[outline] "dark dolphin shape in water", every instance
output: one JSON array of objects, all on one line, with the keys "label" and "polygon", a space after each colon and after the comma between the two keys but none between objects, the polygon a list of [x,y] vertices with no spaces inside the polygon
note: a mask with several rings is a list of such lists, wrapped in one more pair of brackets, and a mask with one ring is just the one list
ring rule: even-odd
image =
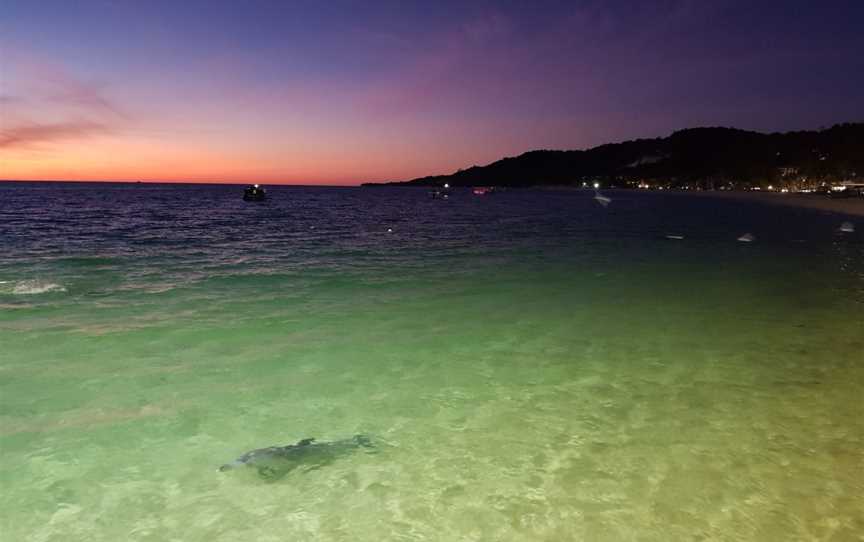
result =
[{"label": "dark dolphin shape in water", "polygon": [[270,480],[275,480],[284,476],[299,466],[304,465],[310,470],[316,469],[331,463],[337,459],[358,449],[373,449],[374,445],[369,437],[365,435],[355,435],[354,437],[330,442],[316,442],[314,438],[306,438],[294,444],[283,446],[273,446],[249,451],[233,461],[222,465],[218,470],[226,471],[242,467],[255,468],[261,477]]}]

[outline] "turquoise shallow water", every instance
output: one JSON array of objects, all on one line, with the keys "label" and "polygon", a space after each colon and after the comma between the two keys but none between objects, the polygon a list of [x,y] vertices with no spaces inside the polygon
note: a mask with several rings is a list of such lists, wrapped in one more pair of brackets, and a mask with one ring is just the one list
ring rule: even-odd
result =
[{"label": "turquoise shallow water", "polygon": [[[864,528],[864,409],[864,244],[860,233],[839,233],[842,216],[689,196],[612,192],[608,209],[595,204],[592,193],[511,191],[484,198],[464,193],[440,202],[417,190],[273,189],[266,205],[243,204],[235,187],[122,186],[0,184],[0,447],[0,532],[5,540],[859,540]],[[253,448],[288,444],[310,436],[328,443],[357,434],[371,435],[375,450],[349,450],[327,462],[302,464],[278,480],[261,479],[252,468],[219,473],[218,466]],[[734,241],[746,231],[757,236],[753,244]]]}]

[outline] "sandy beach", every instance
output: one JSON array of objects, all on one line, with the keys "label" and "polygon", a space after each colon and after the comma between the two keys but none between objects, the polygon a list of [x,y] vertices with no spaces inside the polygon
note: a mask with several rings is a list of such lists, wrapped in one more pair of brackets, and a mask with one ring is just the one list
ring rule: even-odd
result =
[{"label": "sandy beach", "polygon": [[829,198],[825,195],[811,194],[796,194],[772,192],[717,191],[687,191],[685,192],[669,192],[673,193],[733,199],[737,199],[762,202],[767,204],[793,206],[821,210],[827,212],[858,216],[864,216],[864,198],[858,197],[838,199]]},{"label": "sandy beach", "polygon": [[[669,195],[683,195],[745,200],[762,202],[768,204],[800,207],[821,210],[826,212],[856,216],[864,216],[864,198],[858,197],[834,199],[818,194],[797,194],[773,192],[745,191],[683,191],[669,190],[662,192]],[[539,188],[551,190],[586,190],[585,188],[553,185]],[[636,191],[635,189],[613,189],[601,191],[610,193]]]}]

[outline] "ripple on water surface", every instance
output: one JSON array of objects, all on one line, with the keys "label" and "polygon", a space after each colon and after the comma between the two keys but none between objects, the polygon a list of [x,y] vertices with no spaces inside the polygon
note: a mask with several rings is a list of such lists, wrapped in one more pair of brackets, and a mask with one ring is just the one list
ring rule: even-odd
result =
[{"label": "ripple on water surface", "polygon": [[[616,195],[607,209],[592,203],[592,194],[505,192],[490,198],[428,200],[424,191],[275,189],[267,206],[242,205],[231,187],[111,187],[109,201],[64,187],[57,208],[29,205],[27,187],[6,198],[42,215],[6,222],[0,264],[0,443],[5,461],[0,465],[0,530],[11,540],[691,540],[855,540],[864,529],[861,507],[864,428],[861,408],[864,254],[859,233],[838,238],[836,218],[784,209],[739,206],[723,201],[689,214],[679,200],[653,195]],[[261,478],[253,469],[219,472],[219,466],[252,449],[315,438],[324,443],[370,434],[376,453],[348,453],[300,464],[280,479]],[[80,217],[56,221],[72,203],[91,207]],[[685,238],[672,243],[662,236],[671,224]],[[97,227],[92,221],[110,207],[112,219]],[[750,230],[757,241],[741,245],[734,239]],[[778,231],[777,222],[794,215],[790,231]]]}]

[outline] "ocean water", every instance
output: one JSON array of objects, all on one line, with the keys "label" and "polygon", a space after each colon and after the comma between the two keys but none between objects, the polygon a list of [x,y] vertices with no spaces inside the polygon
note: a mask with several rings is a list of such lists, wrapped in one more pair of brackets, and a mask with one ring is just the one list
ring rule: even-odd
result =
[{"label": "ocean water", "polygon": [[[864,522],[864,222],[851,233],[838,231],[844,215],[687,195],[610,191],[606,209],[584,191],[508,191],[480,198],[458,190],[450,200],[431,200],[423,189],[274,188],[266,203],[243,203],[240,187],[0,183],[0,539],[12,541],[358,541],[407,540],[478,541],[863,540]],[[327,444],[356,436],[368,436],[375,448],[343,447],[323,461],[302,461],[273,479],[246,467],[220,473],[219,466],[250,450],[312,438]],[[756,236],[750,244],[735,240],[746,232]]]}]

